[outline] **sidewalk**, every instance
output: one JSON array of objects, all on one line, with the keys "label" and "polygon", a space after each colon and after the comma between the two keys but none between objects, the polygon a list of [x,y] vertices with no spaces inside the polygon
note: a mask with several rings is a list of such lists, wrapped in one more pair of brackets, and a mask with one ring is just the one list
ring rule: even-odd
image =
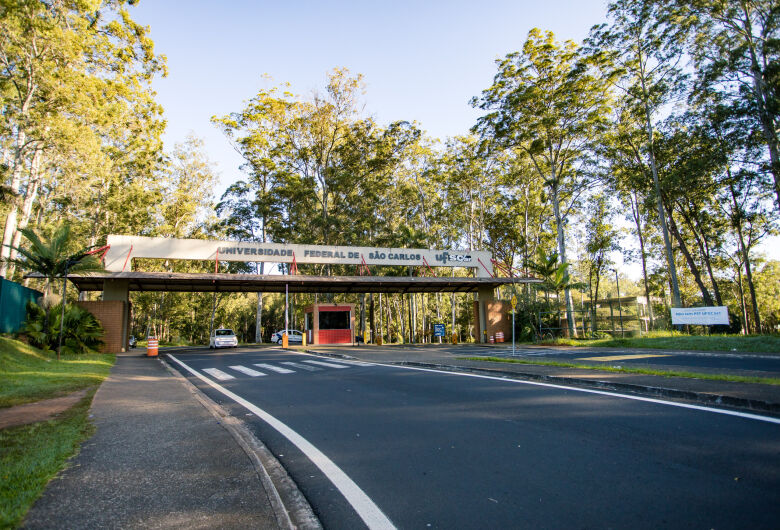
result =
[{"label": "sidewalk", "polygon": [[[572,385],[595,389],[616,391],[702,404],[730,407],[760,413],[780,416],[780,386],[776,385],[732,382],[703,379],[609,372],[605,371],[527,364],[516,364],[462,359],[466,354],[449,353],[435,346],[415,348],[411,351],[405,348],[386,348],[379,350],[368,346],[354,347],[349,350],[349,357],[370,362],[404,365],[532,380],[551,384]],[[328,347],[307,347],[308,352],[329,356],[339,356],[328,351]],[[632,349],[622,348],[619,353],[632,353]]]},{"label": "sidewalk", "polygon": [[274,528],[290,527],[280,512],[277,492],[263,480],[264,469],[260,471],[232,435],[180,380],[170,373],[159,360],[143,357],[137,351],[118,355],[116,364],[94,397],[91,413],[96,429],[95,435],[84,443],[79,454],[70,461],[67,469],[51,482],[42,496],[29,512],[23,524],[27,528]]}]

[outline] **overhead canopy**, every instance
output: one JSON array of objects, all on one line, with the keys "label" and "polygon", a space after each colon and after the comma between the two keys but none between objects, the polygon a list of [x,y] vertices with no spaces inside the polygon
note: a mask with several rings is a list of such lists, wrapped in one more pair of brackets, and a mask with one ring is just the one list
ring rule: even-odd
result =
[{"label": "overhead canopy", "polygon": [[482,289],[489,289],[517,283],[540,283],[536,278],[489,278],[443,277],[335,276],[223,274],[144,272],[120,272],[105,274],[69,274],[68,278],[82,291],[103,291],[107,282],[127,282],[128,291],[210,292],[285,292],[285,285],[291,292],[310,293],[411,293],[434,292],[477,292]]}]

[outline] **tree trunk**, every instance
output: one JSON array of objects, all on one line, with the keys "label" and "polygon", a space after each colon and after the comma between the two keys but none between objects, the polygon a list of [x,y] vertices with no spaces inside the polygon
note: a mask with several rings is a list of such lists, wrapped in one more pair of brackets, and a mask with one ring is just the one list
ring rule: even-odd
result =
[{"label": "tree trunk", "polygon": [[705,305],[709,306],[713,306],[714,304],[712,297],[702,280],[700,272],[692,256],[688,250],[687,246],[671,214],[669,217],[669,224],[670,230],[679,244],[680,250],[683,254],[696,283],[702,294]]},{"label": "tree trunk", "polygon": [[369,318],[371,338],[371,342],[373,343],[377,342],[375,337],[377,328],[376,325],[376,319],[375,306],[374,295],[372,292],[369,296]]},{"label": "tree trunk", "polygon": [[400,337],[401,338],[400,342],[403,343],[406,339],[405,319],[403,314],[404,310],[403,295],[399,295],[400,300],[396,299],[394,300],[396,308],[396,313],[398,318],[399,324],[398,328],[401,330]]},{"label": "tree trunk", "polygon": [[639,242],[642,267],[643,282],[647,301],[648,315],[650,323],[649,329],[654,330],[654,318],[647,271],[647,258],[641,224],[641,215],[639,209],[639,202],[635,192],[632,191],[629,199],[632,207],[632,215],[636,224],[637,236]]},{"label": "tree trunk", "polygon": [[[567,264],[566,257],[565,236],[562,217],[560,212],[560,208],[555,171],[553,169],[552,180],[552,195],[554,212],[557,228],[557,240],[559,253],[561,264]],[[566,313],[569,337],[576,337],[576,331],[573,318],[573,303],[570,290],[567,284],[564,290]]]},{"label": "tree trunk", "polygon": [[[9,259],[15,259],[17,255],[16,247],[17,249],[21,242],[21,230],[27,227],[30,219],[33,207],[41,181],[40,167],[41,163],[41,151],[39,148],[35,153],[32,164],[30,174],[26,188],[22,206],[21,217],[18,221],[18,226],[12,237],[12,247],[9,251]],[[12,263],[8,265],[7,277],[11,278],[15,271],[15,264]]]},{"label": "tree trunk", "polygon": [[[264,303],[263,296],[263,292],[257,292],[257,296],[256,315],[255,322],[256,326],[255,333],[255,343],[263,343],[262,330],[262,316]],[[260,262],[259,269],[259,274],[262,275],[264,274],[264,262]]]},{"label": "tree trunk", "polygon": [[383,314],[383,298],[382,293],[379,293],[379,309],[378,313],[379,319],[379,337],[384,341],[384,337]]},{"label": "tree trunk", "polygon": [[742,277],[742,264],[738,262],[735,268],[736,277],[739,296],[740,305],[742,321],[743,325],[742,324],[741,334],[746,335],[748,332],[748,322],[747,309],[745,297],[744,288]]},{"label": "tree trunk", "polygon": [[737,240],[741,257],[744,264],[749,289],[751,297],[751,304],[754,320],[756,333],[760,333],[761,325],[761,320],[756,298],[755,287],[752,276],[752,268],[750,264],[748,246],[745,242],[742,220],[742,211],[737,200],[736,193],[733,185],[729,186],[733,204],[735,209],[733,225],[737,233]]},{"label": "tree trunk", "polygon": [[[4,278],[8,278],[7,273],[9,264],[4,260],[10,257],[10,246],[17,229],[18,217],[19,197],[15,196],[12,201],[11,206],[7,215],[3,234],[2,247],[0,247],[0,276]],[[24,165],[23,160],[24,150],[23,146],[25,142],[26,136],[24,131],[19,131],[17,135],[17,143],[14,157],[11,184],[11,188],[14,194],[18,193],[21,185],[22,173]]]},{"label": "tree trunk", "polygon": [[752,85],[762,131],[770,155],[770,170],[774,179],[774,188],[778,210],[780,210],[780,148],[776,132],[775,121],[770,113],[769,104],[772,98],[768,93],[759,61],[756,52],[756,44],[753,35],[753,24],[745,2],[740,2],[744,17],[742,21],[743,25],[743,31],[746,36],[746,43],[750,56]]},{"label": "tree trunk", "polygon": [[711,262],[709,246],[707,242],[707,238],[699,220],[694,216],[692,217],[688,215],[683,207],[677,203],[680,207],[680,213],[683,219],[690,230],[699,249],[712,286],[716,304],[719,306],[723,305],[719,287],[713,273]]},{"label": "tree trunk", "polygon": [[[674,260],[671,242],[668,228],[666,224],[666,216],[663,203],[659,177],[654,152],[654,140],[646,81],[644,72],[640,72],[640,79],[642,88],[645,119],[646,132],[648,136],[648,153],[653,181],[658,211],[659,221],[661,225],[670,277],[670,282],[672,290],[672,302],[674,307],[681,307],[681,301],[678,281],[676,267]],[[640,53],[639,59],[641,64],[642,58]]]},{"label": "tree trunk", "polygon": [[407,294],[408,300],[408,305],[409,327],[409,343],[415,343],[416,327],[416,320],[414,299],[414,295],[411,293]]}]

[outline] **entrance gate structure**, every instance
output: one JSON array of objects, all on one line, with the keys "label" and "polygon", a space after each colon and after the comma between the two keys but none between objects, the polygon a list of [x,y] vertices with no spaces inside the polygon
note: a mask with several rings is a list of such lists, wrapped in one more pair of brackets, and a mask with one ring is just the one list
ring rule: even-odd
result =
[{"label": "entrance gate structure", "polygon": [[[122,302],[121,314],[112,316],[124,325],[111,327],[114,333],[121,333],[120,343],[126,346],[128,337],[129,291],[211,292],[390,293],[423,293],[450,292],[473,293],[477,295],[478,331],[489,329],[487,305],[494,300],[495,289],[503,285],[540,282],[533,278],[497,278],[493,271],[493,258],[491,252],[477,251],[387,248],[309,245],[142,237],[143,236],[109,235],[107,242],[109,248],[105,256],[106,273],[69,274],[68,278],[81,291],[103,291],[102,302]],[[400,266],[469,268],[473,277],[437,276],[370,276],[258,275],[253,274],[141,272],[133,271],[132,265],[135,258],[171,260],[266,262],[294,264],[322,264],[368,266]],[[486,333],[477,333],[483,343],[487,340]]]}]

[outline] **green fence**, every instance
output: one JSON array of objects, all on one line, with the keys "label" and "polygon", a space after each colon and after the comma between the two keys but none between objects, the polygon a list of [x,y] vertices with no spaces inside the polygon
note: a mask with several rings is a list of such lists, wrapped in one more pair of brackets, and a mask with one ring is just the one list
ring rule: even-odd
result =
[{"label": "green fence", "polygon": [[26,315],[26,305],[28,301],[37,301],[42,296],[41,292],[25,287],[17,283],[0,278],[0,333],[13,333],[19,330],[25,319]]}]

